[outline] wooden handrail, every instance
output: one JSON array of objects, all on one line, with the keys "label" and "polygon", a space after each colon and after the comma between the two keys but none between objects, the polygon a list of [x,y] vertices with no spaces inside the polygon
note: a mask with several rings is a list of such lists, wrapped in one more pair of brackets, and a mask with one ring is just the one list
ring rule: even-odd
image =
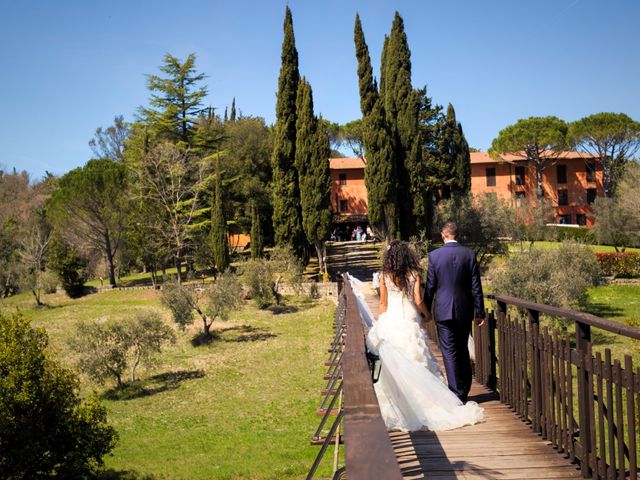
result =
[{"label": "wooden handrail", "polygon": [[[501,401],[510,405],[524,419],[530,421],[532,429],[580,464],[583,478],[636,478],[639,470],[636,441],[637,417],[640,413],[640,372],[635,373],[631,355],[625,355],[624,360],[612,359],[610,349],[604,348],[604,360],[600,352],[593,353],[591,338],[591,326],[633,339],[640,339],[640,328],[621,324],[593,315],[531,302],[504,295],[485,295],[497,303],[496,316],[490,311],[485,325],[475,328],[474,335],[476,350],[476,378],[487,386],[498,389]],[[540,325],[540,314],[564,318],[573,322],[575,327],[574,342],[544,325]],[[526,311],[526,318],[508,316],[508,306]]]},{"label": "wooden handrail", "polygon": [[345,462],[348,478],[352,480],[369,480],[375,478],[394,480],[402,478],[401,471],[383,419],[374,389],[368,364],[366,359],[364,330],[357,305],[357,300],[346,277],[344,283],[346,307],[346,332],[345,346],[342,356],[344,402],[344,430]]},{"label": "wooden handrail", "polygon": [[614,333],[636,339],[640,339],[640,328],[626,325],[587,313],[575,311],[527,301],[504,295],[497,295],[489,294],[484,297],[491,299],[523,309],[536,311],[545,314],[569,319],[580,323],[598,328]]}]

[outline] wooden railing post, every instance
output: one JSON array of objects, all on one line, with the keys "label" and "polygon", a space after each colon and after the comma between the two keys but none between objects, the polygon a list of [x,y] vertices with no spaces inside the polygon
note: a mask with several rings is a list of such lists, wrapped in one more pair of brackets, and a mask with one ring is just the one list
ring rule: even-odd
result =
[{"label": "wooden railing post", "polygon": [[587,355],[591,341],[591,336],[590,325],[577,321],[575,322],[576,334],[576,352],[578,356],[577,362],[578,402],[579,426],[581,450],[582,452],[581,459],[582,463],[581,468],[583,478],[591,478],[593,465],[590,465],[590,456],[589,452],[591,443],[591,431],[590,411],[593,407],[593,394],[589,380],[589,375],[586,368],[587,364]]},{"label": "wooden railing post", "polygon": [[531,335],[531,364],[532,368],[531,387],[531,394],[533,410],[532,415],[533,430],[536,432],[542,432],[542,376],[540,360],[541,361],[539,331],[539,311],[531,309],[527,309]]},{"label": "wooden railing post", "polygon": [[489,366],[486,386],[490,389],[495,390],[497,383],[497,368],[496,345],[496,318],[492,311],[487,317],[488,341],[488,357]]}]

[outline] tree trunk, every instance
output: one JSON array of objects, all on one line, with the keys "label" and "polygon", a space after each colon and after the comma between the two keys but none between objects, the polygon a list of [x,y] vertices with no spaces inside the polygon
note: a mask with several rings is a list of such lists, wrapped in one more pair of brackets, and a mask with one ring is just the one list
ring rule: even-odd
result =
[{"label": "tree trunk", "polygon": [[110,236],[108,230],[105,233],[105,242],[107,261],[109,272],[109,279],[111,287],[116,287],[116,282],[114,260],[114,255],[112,249]]},{"label": "tree trunk", "polygon": [[325,274],[327,274],[327,270],[325,258],[325,247],[324,242],[320,241],[315,242],[316,253],[318,258],[319,270],[321,278]]},{"label": "tree trunk", "polygon": [[178,285],[181,285],[182,280],[181,269],[181,259],[178,253],[174,257],[174,266],[176,267],[177,273],[177,279]]},{"label": "tree trunk", "polygon": [[538,200],[539,200],[543,199],[544,195],[543,186],[543,175],[542,168],[539,167],[541,166],[536,166],[536,195]]},{"label": "tree trunk", "polygon": [[135,377],[136,368],[138,367],[141,357],[141,352],[139,347],[140,346],[136,347],[136,353],[134,361],[131,370],[131,381],[134,382],[136,381],[136,375]]}]

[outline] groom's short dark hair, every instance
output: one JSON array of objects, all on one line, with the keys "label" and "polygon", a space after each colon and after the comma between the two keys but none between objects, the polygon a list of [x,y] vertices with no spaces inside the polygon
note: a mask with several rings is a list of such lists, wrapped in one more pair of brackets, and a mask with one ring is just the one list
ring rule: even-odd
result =
[{"label": "groom's short dark hair", "polygon": [[442,227],[441,232],[452,238],[457,238],[458,236],[458,228],[455,222],[450,221],[445,223]]}]

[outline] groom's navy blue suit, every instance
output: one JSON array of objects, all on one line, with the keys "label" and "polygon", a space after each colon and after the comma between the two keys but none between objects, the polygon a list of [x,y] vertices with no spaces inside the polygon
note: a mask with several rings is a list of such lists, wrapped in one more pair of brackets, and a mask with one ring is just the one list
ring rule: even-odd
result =
[{"label": "groom's navy blue suit", "polygon": [[425,298],[427,308],[432,311],[437,325],[440,346],[447,375],[449,388],[465,403],[471,386],[471,365],[467,343],[473,319],[485,317],[483,295],[478,265],[474,251],[455,242],[448,242],[442,247],[430,253]]}]

